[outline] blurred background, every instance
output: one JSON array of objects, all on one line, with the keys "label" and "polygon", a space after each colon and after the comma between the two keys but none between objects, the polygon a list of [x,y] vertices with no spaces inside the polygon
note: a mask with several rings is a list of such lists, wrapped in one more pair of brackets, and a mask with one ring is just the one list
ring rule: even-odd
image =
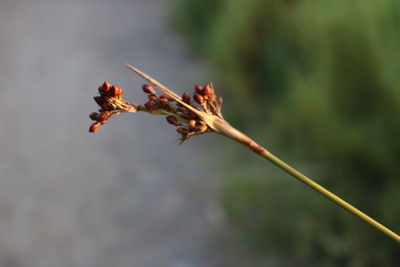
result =
[{"label": "blurred background", "polygon": [[92,97],[105,79],[125,89],[127,99],[140,103],[146,99],[139,89],[143,81],[123,67],[123,61],[137,66],[178,92],[190,91],[196,83],[212,82],[225,101],[223,111],[229,121],[282,158],[396,232],[400,232],[400,89],[400,4],[398,0],[365,1],[269,0],[81,0],[66,1],[56,0],[1,0],[0,5],[0,110],[2,121],[0,136],[0,267],[175,266],[395,266],[398,261],[399,245],[240,146],[218,136],[199,136],[178,147],[175,129],[158,117],[144,114],[124,115],[109,122],[94,136],[87,133],[90,122],[88,115],[97,109]]}]

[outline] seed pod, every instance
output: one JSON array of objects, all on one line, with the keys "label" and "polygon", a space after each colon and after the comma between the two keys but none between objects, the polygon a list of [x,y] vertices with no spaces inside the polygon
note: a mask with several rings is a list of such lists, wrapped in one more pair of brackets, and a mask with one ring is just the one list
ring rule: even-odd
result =
[{"label": "seed pod", "polygon": [[195,85],[195,92],[199,94],[203,94],[203,87],[200,85]]},{"label": "seed pod", "polygon": [[199,133],[203,133],[207,131],[208,128],[207,125],[201,125],[197,127]]},{"label": "seed pod", "polygon": [[156,108],[156,105],[153,101],[149,101],[144,104],[144,105],[148,110],[152,110]]},{"label": "seed pod", "polygon": [[204,88],[204,98],[208,100],[212,100],[214,96],[214,90],[210,84],[206,84]]},{"label": "seed pod", "polygon": [[170,116],[166,117],[167,122],[171,124],[176,126],[180,126],[181,125],[174,116]]},{"label": "seed pod", "polygon": [[185,91],[185,93],[183,93],[182,97],[182,101],[185,102],[185,103],[190,105],[190,98],[189,93],[188,95]]},{"label": "seed pod", "polygon": [[146,93],[152,95],[156,95],[156,93],[153,87],[148,84],[144,84],[142,87],[142,90]]},{"label": "seed pod", "polygon": [[90,126],[89,131],[89,132],[94,133],[98,131],[100,127],[100,123],[96,122],[97,123],[94,123]]},{"label": "seed pod", "polygon": [[148,98],[150,101],[157,102],[158,100],[157,96],[153,95],[149,95]]},{"label": "seed pod", "polygon": [[205,102],[204,97],[201,95],[197,93],[195,94],[194,95],[194,100],[201,105],[203,105]]},{"label": "seed pod", "polygon": [[103,105],[105,101],[104,101],[103,97],[99,96],[97,96],[93,97],[93,98],[98,105],[101,106]]},{"label": "seed pod", "polygon": [[196,125],[196,121],[194,120],[190,120],[188,123],[189,128],[194,128]]}]

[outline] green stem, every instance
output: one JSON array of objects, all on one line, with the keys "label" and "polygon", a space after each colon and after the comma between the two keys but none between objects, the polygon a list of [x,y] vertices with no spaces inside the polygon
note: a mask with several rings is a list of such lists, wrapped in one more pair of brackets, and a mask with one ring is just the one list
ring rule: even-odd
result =
[{"label": "green stem", "polygon": [[277,166],[305,184],[334,202],[349,212],[358,217],[365,222],[387,235],[391,238],[400,243],[400,236],[364,213],[331,192],[298,171],[281,160],[265,149],[263,149],[259,154]]},{"label": "green stem", "polygon": [[250,149],[268,160],[297,179],[332,201],[354,215],[396,241],[400,244],[400,236],[391,230],[381,224],[364,213],[342,199],[323,187],[289,165],[271,153],[244,134],[233,127],[228,123],[221,119],[215,118],[212,124],[214,131],[240,143],[244,145]]}]

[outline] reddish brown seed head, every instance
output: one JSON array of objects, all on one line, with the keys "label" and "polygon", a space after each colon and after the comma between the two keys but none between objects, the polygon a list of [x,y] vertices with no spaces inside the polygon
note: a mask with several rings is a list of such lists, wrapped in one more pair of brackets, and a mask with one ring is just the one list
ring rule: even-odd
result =
[{"label": "reddish brown seed head", "polygon": [[90,126],[89,131],[89,132],[94,133],[98,131],[100,127],[101,124],[99,122],[95,122],[97,123],[94,123]]},{"label": "reddish brown seed head", "polygon": [[188,122],[188,125],[190,128],[194,128],[196,125],[196,121],[195,120],[191,120]]},{"label": "reddish brown seed head", "polygon": [[190,98],[189,94],[185,92],[186,93],[183,93],[182,97],[182,101],[185,102],[185,103],[190,105]]},{"label": "reddish brown seed head", "polygon": [[214,90],[210,84],[206,84],[204,88],[204,97],[208,100],[212,100],[214,96],[215,92],[214,94]]},{"label": "reddish brown seed head", "polygon": [[156,106],[155,102],[151,101],[149,101],[144,104],[144,105],[148,110],[152,110],[156,108]]},{"label": "reddish brown seed head", "polygon": [[195,85],[195,92],[199,94],[203,94],[203,87],[200,85]]},{"label": "reddish brown seed head", "polygon": [[204,97],[201,95],[197,93],[195,94],[194,95],[194,100],[198,103],[202,105],[205,103]]},{"label": "reddish brown seed head", "polygon": [[144,84],[142,87],[143,91],[148,94],[152,95],[156,95],[156,93],[154,89],[151,85],[147,84]]},{"label": "reddish brown seed head", "polygon": [[172,99],[173,101],[173,98],[166,94],[163,94],[158,98],[162,99],[160,98],[164,98],[171,101]]},{"label": "reddish brown seed head", "polygon": [[109,112],[103,112],[99,114],[96,120],[99,122],[101,122],[107,120],[109,116]]}]

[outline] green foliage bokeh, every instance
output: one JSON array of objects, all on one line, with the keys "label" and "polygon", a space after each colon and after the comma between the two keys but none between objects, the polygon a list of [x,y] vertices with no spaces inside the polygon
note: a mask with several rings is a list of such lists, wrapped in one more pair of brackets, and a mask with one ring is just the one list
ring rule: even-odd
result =
[{"label": "green foliage bokeh", "polygon": [[[177,7],[174,13],[175,25],[187,38],[190,45],[210,62],[215,74],[217,89],[226,88],[223,92],[227,104],[224,111],[228,119],[252,135],[262,144],[270,144],[279,155],[343,198],[395,231],[400,232],[400,0],[367,0],[359,1],[337,0],[224,0],[177,0]],[[238,150],[235,157],[226,162],[230,170],[224,182],[223,202],[230,219],[236,224],[250,244],[255,245],[262,255],[265,250],[299,263],[316,263],[320,266],[395,266],[398,261],[399,245],[336,206],[255,157],[243,160],[243,150]]]}]

